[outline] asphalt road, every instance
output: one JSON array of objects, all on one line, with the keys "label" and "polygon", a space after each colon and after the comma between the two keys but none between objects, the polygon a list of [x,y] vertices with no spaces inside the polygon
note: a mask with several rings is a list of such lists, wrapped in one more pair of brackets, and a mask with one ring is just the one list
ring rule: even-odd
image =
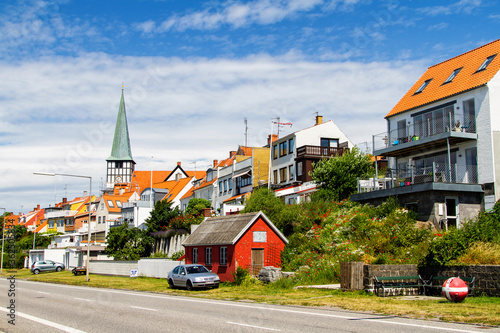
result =
[{"label": "asphalt road", "polygon": [[[60,285],[17,280],[14,285],[15,295],[12,295],[10,282],[4,278],[0,280],[0,330],[4,332],[190,332],[297,332],[305,333],[326,332],[479,332],[486,331],[476,326],[418,320],[320,308],[280,306],[243,302],[220,301],[151,293]],[[15,311],[12,316],[8,307],[15,304]],[[490,332],[500,332],[497,328],[486,330]],[[15,325],[8,323],[13,317]]]}]

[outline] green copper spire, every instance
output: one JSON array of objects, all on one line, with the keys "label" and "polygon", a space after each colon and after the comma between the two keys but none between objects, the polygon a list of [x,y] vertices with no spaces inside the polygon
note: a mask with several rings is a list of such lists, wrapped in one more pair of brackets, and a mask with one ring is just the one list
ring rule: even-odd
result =
[{"label": "green copper spire", "polygon": [[107,161],[133,161],[130,144],[126,115],[123,89],[122,87],[122,92],[118,115],[115,130],[113,144],[111,153],[110,157],[108,157]]}]

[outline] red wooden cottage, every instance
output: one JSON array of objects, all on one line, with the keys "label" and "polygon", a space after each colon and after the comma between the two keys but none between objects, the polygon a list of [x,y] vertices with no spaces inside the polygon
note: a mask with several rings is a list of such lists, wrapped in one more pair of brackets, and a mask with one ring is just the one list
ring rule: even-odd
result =
[{"label": "red wooden cottage", "polygon": [[232,273],[239,267],[243,267],[249,270],[254,276],[259,274],[262,267],[267,266],[281,267],[281,253],[288,242],[286,238],[267,217],[263,212],[248,213],[210,218],[200,224],[184,242],[186,264],[198,263],[204,265],[209,269],[218,274],[222,281],[233,281]]}]

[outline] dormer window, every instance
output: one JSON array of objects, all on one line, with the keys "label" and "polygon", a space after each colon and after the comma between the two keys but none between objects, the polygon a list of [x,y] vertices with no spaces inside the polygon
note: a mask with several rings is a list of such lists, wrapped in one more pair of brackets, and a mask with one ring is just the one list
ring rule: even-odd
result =
[{"label": "dormer window", "polygon": [[417,90],[414,94],[417,94],[422,92],[427,86],[431,81],[433,79],[428,79],[430,80],[426,80]]},{"label": "dormer window", "polygon": [[487,67],[492,61],[496,56],[497,54],[490,56],[487,58],[486,59],[477,70],[476,72],[482,71],[486,69]]},{"label": "dormer window", "polygon": [[445,81],[443,84],[446,84],[452,82],[452,81],[457,75],[459,73],[463,67],[460,68],[456,69],[455,69]]}]

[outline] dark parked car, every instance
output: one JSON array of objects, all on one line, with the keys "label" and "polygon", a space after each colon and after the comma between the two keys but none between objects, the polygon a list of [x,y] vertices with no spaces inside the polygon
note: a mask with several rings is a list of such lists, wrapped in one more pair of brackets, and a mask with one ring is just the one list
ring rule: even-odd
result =
[{"label": "dark parked car", "polygon": [[62,263],[55,262],[50,260],[46,260],[44,261],[37,261],[32,264],[31,268],[31,272],[34,274],[39,274],[40,272],[51,271],[57,271],[57,272],[61,271],[65,269],[65,265]]},{"label": "dark parked car", "polygon": [[176,267],[170,272],[168,274],[168,283],[171,288],[180,287],[184,287],[190,290],[197,288],[219,288],[220,279],[218,275],[208,270],[205,266],[197,264],[190,264],[188,265],[180,265]]}]

